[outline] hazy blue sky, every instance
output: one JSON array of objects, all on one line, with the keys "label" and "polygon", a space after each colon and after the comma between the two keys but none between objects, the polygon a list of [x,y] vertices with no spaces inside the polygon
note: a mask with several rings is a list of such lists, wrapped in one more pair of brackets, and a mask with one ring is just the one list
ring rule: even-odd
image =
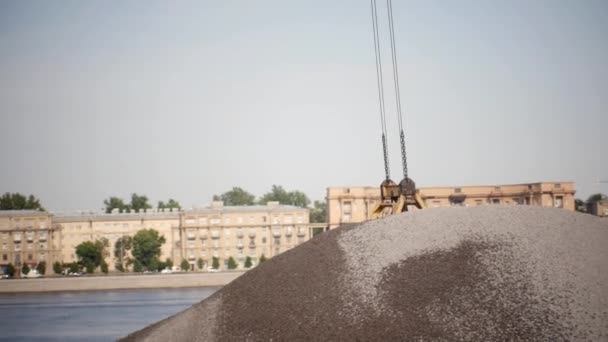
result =
[{"label": "hazy blue sky", "polygon": [[[383,180],[383,173],[369,1],[292,0],[222,1],[0,1],[0,191],[35,193],[51,210],[98,209],[109,195],[127,197],[133,192],[145,194],[154,201],[175,198],[185,207],[207,204],[212,195],[239,185],[259,197],[274,184],[303,191],[313,199],[322,199],[328,186],[377,185]],[[393,3],[410,174],[420,187],[575,180],[579,198],[598,191],[608,192],[608,184],[595,184],[598,178],[608,179],[608,1],[397,1]],[[393,179],[400,180],[400,158],[390,73],[385,1],[379,0]]]}]

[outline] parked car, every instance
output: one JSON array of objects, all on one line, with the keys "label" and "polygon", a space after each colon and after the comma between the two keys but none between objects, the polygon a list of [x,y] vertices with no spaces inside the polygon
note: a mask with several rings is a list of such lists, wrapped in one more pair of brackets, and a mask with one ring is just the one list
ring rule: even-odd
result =
[{"label": "parked car", "polygon": [[164,269],[159,273],[164,274],[170,274],[174,272],[169,268],[168,267]]},{"label": "parked car", "polygon": [[219,272],[219,269],[216,269],[212,267],[208,267],[207,270],[209,272]]},{"label": "parked car", "polygon": [[29,273],[24,275],[23,277],[26,278],[39,278],[43,276],[35,269],[31,269]]}]

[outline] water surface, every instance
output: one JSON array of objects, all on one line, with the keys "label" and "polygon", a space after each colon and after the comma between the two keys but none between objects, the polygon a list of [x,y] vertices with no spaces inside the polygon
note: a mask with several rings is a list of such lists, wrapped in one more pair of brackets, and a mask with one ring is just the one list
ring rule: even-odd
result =
[{"label": "water surface", "polygon": [[88,292],[69,292],[26,294],[0,294],[0,341],[112,341],[183,310],[213,294],[219,288],[183,288],[176,289],[113,290]]}]

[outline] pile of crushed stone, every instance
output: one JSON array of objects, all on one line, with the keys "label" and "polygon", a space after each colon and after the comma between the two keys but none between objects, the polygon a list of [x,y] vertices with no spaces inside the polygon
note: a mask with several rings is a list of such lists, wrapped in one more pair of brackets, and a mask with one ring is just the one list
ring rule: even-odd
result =
[{"label": "pile of crushed stone", "polygon": [[338,228],[274,258],[241,276],[207,299],[176,315],[130,335],[124,340],[277,341],[307,340],[314,341],[395,340],[608,340],[608,220],[560,209],[525,206],[481,206],[428,209]]}]

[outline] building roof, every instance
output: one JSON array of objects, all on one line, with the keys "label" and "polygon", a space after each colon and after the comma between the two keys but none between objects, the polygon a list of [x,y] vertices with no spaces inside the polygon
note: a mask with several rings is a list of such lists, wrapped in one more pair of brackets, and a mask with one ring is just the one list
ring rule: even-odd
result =
[{"label": "building roof", "polygon": [[249,206],[223,206],[215,207],[195,208],[184,211],[184,213],[189,214],[208,214],[231,213],[244,213],[267,212],[308,212],[310,209],[289,205],[253,205]]},{"label": "building roof", "polygon": [[21,217],[42,216],[47,216],[51,215],[48,212],[36,210],[0,210],[0,217]]},{"label": "building roof", "polygon": [[179,219],[179,214],[178,210],[173,212],[158,212],[124,213],[110,213],[110,214],[102,212],[81,212],[55,213],[53,216],[53,222],[59,223],[66,222],[95,221],[119,221],[142,220],[156,220]]}]

